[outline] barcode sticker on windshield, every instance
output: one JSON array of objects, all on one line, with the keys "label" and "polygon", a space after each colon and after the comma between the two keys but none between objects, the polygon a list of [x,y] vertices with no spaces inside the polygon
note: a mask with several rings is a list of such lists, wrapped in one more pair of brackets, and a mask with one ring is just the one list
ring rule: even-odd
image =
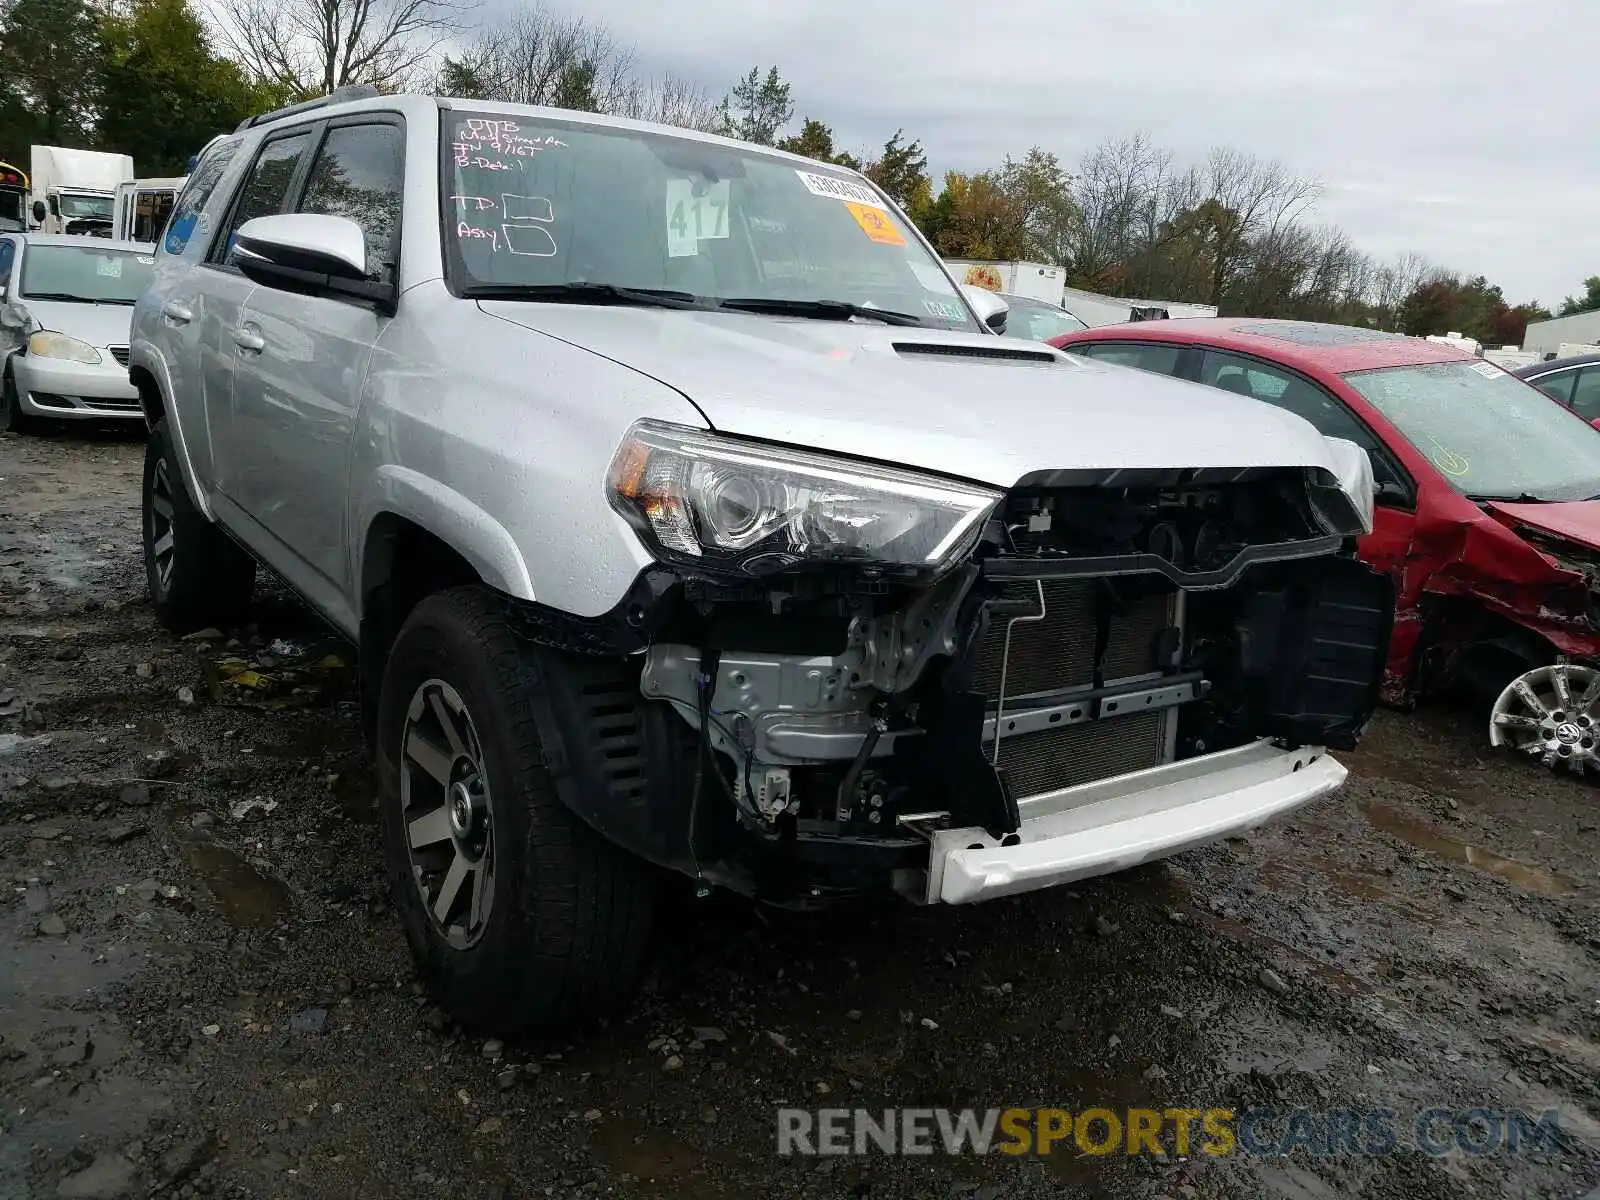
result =
[{"label": "barcode sticker on windshield", "polygon": [[120,278],[122,274],[122,262],[120,257],[102,257],[97,260],[97,274],[104,277],[113,278]]},{"label": "barcode sticker on windshield", "polygon": [[1494,379],[1506,373],[1501,368],[1489,361],[1481,361],[1473,364],[1472,369],[1486,378]]},{"label": "barcode sticker on windshield", "polygon": [[797,169],[796,173],[807,190],[817,196],[869,206],[878,209],[887,209],[884,201],[867,185],[822,174]]}]

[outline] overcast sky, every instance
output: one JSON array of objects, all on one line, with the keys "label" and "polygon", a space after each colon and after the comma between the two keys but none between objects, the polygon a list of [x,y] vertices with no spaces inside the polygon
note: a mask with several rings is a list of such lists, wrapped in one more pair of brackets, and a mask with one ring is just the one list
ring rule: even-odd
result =
[{"label": "overcast sky", "polygon": [[[1319,218],[1343,226],[1361,248],[1382,259],[1415,250],[1443,267],[1486,274],[1513,303],[1535,298],[1552,306],[1600,268],[1600,102],[1600,0],[1075,0],[1070,3],[973,3],[968,0],[591,0],[580,10],[635,47],[645,71],[674,70],[720,94],[752,65],[775,65],[792,84],[797,113],[825,120],[843,149],[878,147],[898,126],[923,141],[936,181],[945,169],[979,170],[1038,143],[1070,168],[1085,149],[1104,138],[1142,130],[1186,159],[1222,142],[1285,161],[1325,182]],[[485,17],[515,0],[484,0]]]}]

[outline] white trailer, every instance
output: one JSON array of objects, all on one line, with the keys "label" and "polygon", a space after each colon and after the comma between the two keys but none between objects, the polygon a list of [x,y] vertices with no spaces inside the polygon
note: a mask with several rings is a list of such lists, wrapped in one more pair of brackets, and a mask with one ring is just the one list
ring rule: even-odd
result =
[{"label": "white trailer", "polygon": [[946,263],[960,282],[1003,294],[1023,296],[1059,306],[1065,284],[1064,268],[1045,264],[1014,261],[1008,262],[950,259]]},{"label": "white trailer", "polygon": [[90,233],[108,236],[113,223],[116,188],[123,182],[135,178],[133,160],[127,155],[51,146],[33,145],[31,149],[31,227],[49,233]]}]

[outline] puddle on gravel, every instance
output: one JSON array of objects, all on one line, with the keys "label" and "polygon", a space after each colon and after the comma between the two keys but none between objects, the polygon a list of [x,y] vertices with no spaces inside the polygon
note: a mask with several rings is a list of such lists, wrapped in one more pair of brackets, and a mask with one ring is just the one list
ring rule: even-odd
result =
[{"label": "puddle on gravel", "polygon": [[591,1152],[614,1171],[634,1176],[651,1192],[655,1187],[679,1178],[694,1170],[701,1162],[700,1155],[686,1144],[628,1119],[608,1121],[596,1128],[590,1139]]},{"label": "puddle on gravel", "polygon": [[1548,896],[1565,896],[1575,890],[1570,880],[1449,837],[1429,825],[1383,805],[1367,804],[1360,806],[1364,816],[1375,827],[1410,844],[1443,857],[1464,863],[1501,878],[1527,891]]},{"label": "puddle on gravel", "polygon": [[293,910],[293,899],[288,887],[281,881],[260,871],[234,851],[214,843],[195,840],[186,840],[179,843],[182,856],[189,867],[196,872],[217,901],[228,924],[240,929],[258,929],[270,927]]}]

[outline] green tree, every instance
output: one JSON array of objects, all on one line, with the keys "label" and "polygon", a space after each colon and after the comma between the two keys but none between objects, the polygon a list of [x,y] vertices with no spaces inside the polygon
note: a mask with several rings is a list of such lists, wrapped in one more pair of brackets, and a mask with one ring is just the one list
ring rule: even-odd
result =
[{"label": "green tree", "polygon": [[1588,277],[1584,282],[1585,294],[1576,298],[1568,296],[1564,299],[1557,315],[1563,317],[1591,311],[1600,310],[1600,276]]},{"label": "green tree", "polygon": [[791,98],[791,85],[782,79],[774,65],[762,78],[759,68],[754,68],[736,84],[722,106],[720,133],[770,147],[775,145],[779,133],[792,117],[794,108]]},{"label": "green tree", "polygon": [[584,59],[570,63],[563,67],[557,80],[552,101],[555,107],[581,111],[597,111],[599,107],[595,92],[597,66],[592,60]]},{"label": "green tree", "polygon": [[85,0],[17,0],[0,24],[0,145],[8,155],[25,161],[28,144],[84,144],[95,123],[100,96],[103,47],[95,12]]},{"label": "green tree", "polygon": [[861,170],[860,161],[853,155],[835,149],[832,132],[829,126],[813,118],[804,118],[799,134],[782,139],[776,144],[779,149],[824,162],[834,163],[855,170]]},{"label": "green tree", "polygon": [[491,88],[480,67],[464,58],[458,59],[445,55],[441,60],[436,82],[436,88],[439,95],[467,99],[489,98]]},{"label": "green tree", "polygon": [[245,117],[271,108],[284,100],[283,90],[253,85],[235,63],[214,53],[201,15],[190,0],[133,0],[101,23],[105,55],[100,69],[102,105],[96,140],[101,149],[130,154],[142,175],[181,174],[188,158],[214,135],[232,129]]},{"label": "green tree", "polygon": [[898,130],[885,144],[881,155],[863,168],[864,173],[895,200],[914,220],[925,219],[932,205],[931,182],[928,175],[926,154],[918,140],[905,141],[903,130]]}]

